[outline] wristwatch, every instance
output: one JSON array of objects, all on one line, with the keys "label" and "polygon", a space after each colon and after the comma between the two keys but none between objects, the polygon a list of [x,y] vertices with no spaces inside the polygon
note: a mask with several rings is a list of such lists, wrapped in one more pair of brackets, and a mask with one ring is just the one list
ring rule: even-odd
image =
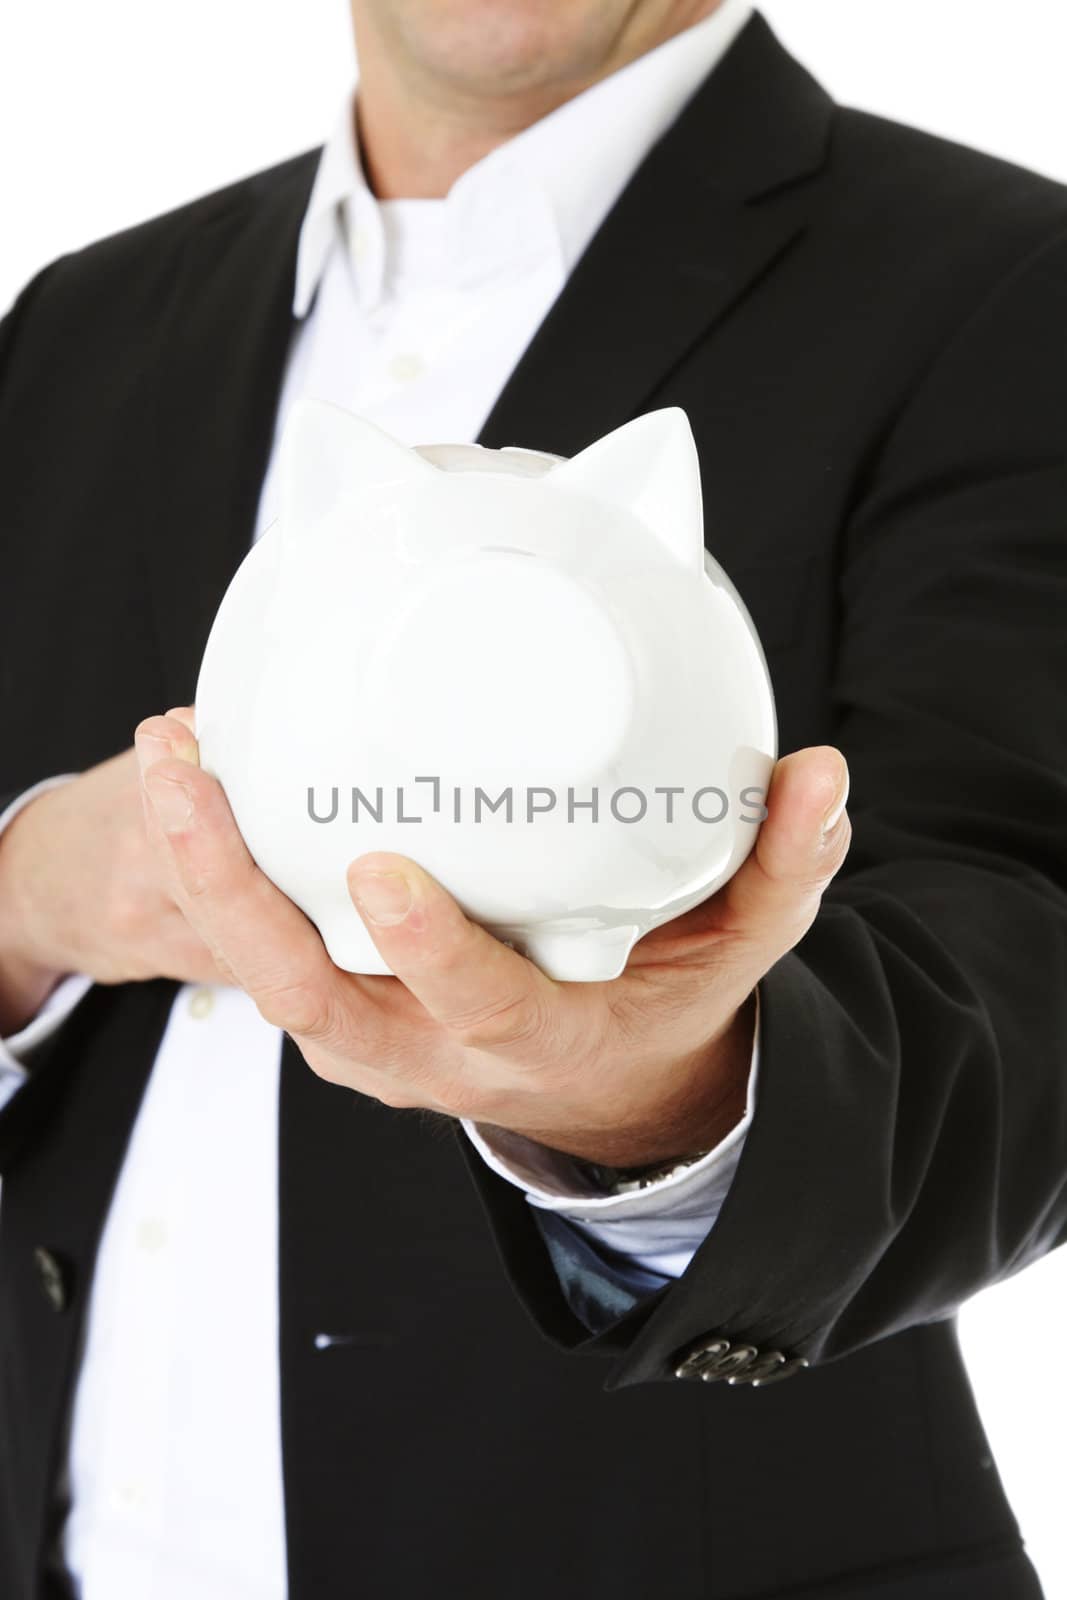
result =
[{"label": "wristwatch", "polygon": [[711,1150],[704,1150],[683,1158],[674,1158],[647,1166],[620,1168],[579,1160],[577,1165],[590,1182],[606,1195],[619,1195],[638,1192],[691,1167],[708,1155]]}]

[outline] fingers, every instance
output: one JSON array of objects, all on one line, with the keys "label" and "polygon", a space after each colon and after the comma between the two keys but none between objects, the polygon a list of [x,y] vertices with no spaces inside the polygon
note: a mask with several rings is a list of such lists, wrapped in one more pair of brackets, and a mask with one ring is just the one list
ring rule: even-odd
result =
[{"label": "fingers", "polygon": [[181,722],[192,737],[192,741],[195,746],[195,707],[188,706],[173,708],[165,714],[167,718]]},{"label": "fingers", "polygon": [[848,770],[842,754],[829,746],[804,749],[777,762],[767,800],[768,813],[750,856],[720,894],[715,921],[719,926],[742,931],[747,939],[779,948],[779,954],[792,947],[812,923],[824,891],[845,860],[851,831],[845,808],[848,795]]},{"label": "fingers", "polygon": [[[137,765],[142,776],[149,766],[171,757],[195,766],[199,765],[198,747],[192,731],[191,723],[183,713],[189,708],[180,708],[162,717],[146,719],[135,729],[134,749]],[[165,839],[146,789],[142,782],[140,792],[146,834],[158,858],[166,859]]]},{"label": "fingers", "polygon": [[456,902],[439,883],[406,857],[379,851],[359,858],[349,867],[349,890],[375,944],[393,972],[441,1025],[466,1047],[533,1058],[548,1048],[560,1010],[561,991],[538,968],[466,918]]},{"label": "fingers", "polygon": [[[538,1049],[550,1035],[556,988],[536,967],[467,920],[445,890],[407,858],[381,854],[362,858],[350,870],[350,885],[357,908],[387,963],[404,985],[388,983],[407,1004],[400,1008],[391,993],[377,998],[374,986],[386,980],[362,980],[334,969],[312,924],[255,865],[239,833],[220,785],[199,768],[195,743],[186,717],[172,715],[143,722],[135,737],[150,828],[167,863],[178,905],[218,962],[249,992],[266,1018],[302,1040],[370,1062],[392,1061],[405,1038],[434,1020],[448,1029],[455,1043],[489,1050]],[[362,1004],[353,1027],[354,1000]],[[402,1014],[416,1002],[418,1016]]]},{"label": "fingers", "polygon": [[735,966],[740,985],[751,984],[802,937],[816,915],[821,896],[846,857],[851,831],[844,808],[848,792],[848,775],[843,756],[831,747],[813,747],[782,758],[775,767],[767,799],[767,814],[750,855],[727,885],[694,909],[657,928],[636,946],[629,965],[636,970],[666,963],[701,968]]},{"label": "fingers", "polygon": [[191,708],[177,708],[162,716],[145,719],[135,731],[135,749],[139,766],[142,771],[153,762],[171,757],[195,766],[199,766],[199,752],[194,733]]},{"label": "fingers", "polygon": [[313,1039],[325,1038],[338,1028],[340,973],[332,966],[316,931],[300,911],[256,866],[237,828],[220,785],[199,768],[195,743],[185,721],[170,716],[150,718],[136,729],[135,740],[150,829],[164,859],[179,906],[216,961],[251,995],[266,1018],[288,1031]]},{"label": "fingers", "polygon": [[229,970],[221,966],[207,946],[188,922],[180,908],[175,903],[170,914],[158,929],[152,944],[159,953],[158,968],[152,975],[174,979],[183,983],[210,985],[234,985],[234,976]]}]

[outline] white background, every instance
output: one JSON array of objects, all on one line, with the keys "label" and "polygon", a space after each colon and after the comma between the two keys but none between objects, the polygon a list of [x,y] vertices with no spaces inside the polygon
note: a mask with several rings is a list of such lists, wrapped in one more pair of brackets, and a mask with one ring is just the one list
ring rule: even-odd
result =
[{"label": "white background", "polygon": [[[163,5],[150,0],[6,0],[0,14],[0,302],[4,307],[34,270],[56,255],[322,141],[351,76],[351,41],[345,0],[189,0]],[[1067,180],[1067,120],[1063,97],[1067,20],[1062,0],[765,0],[764,11],[785,40],[838,98],[983,148]],[[1067,1600],[1067,1563],[1065,1431],[1067,1427],[1067,1257],[1055,1257],[983,1296],[963,1313],[963,1337],[980,1402],[1000,1467],[1051,1600]]]}]

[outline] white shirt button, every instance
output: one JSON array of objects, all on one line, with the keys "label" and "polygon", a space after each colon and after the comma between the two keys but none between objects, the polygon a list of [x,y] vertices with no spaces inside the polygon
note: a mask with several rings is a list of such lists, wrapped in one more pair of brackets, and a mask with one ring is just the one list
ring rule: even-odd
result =
[{"label": "white shirt button", "polygon": [[143,1492],[141,1487],[137,1482],[129,1481],[115,1486],[109,1493],[109,1501],[113,1509],[120,1511],[129,1512],[137,1508],[143,1500]]},{"label": "white shirt button", "polygon": [[357,263],[366,260],[370,251],[370,242],[365,228],[356,227],[351,236],[351,249],[352,259]]},{"label": "white shirt button", "polygon": [[136,1229],[136,1240],[139,1248],[150,1253],[155,1253],[165,1248],[168,1241],[168,1231],[166,1222],[162,1218],[146,1217],[139,1222]]},{"label": "white shirt button", "polygon": [[395,381],[403,383],[408,382],[416,378],[423,372],[425,364],[420,356],[413,352],[406,352],[395,355],[390,361],[388,368],[389,374]]},{"label": "white shirt button", "polygon": [[215,1004],[215,997],[213,991],[205,986],[194,990],[189,998],[188,1005],[189,1014],[195,1019],[200,1020],[206,1019],[211,1013]]}]

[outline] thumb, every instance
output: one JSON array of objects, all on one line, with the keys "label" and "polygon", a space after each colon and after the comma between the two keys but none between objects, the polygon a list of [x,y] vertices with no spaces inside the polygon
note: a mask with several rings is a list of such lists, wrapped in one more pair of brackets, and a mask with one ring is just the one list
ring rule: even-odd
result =
[{"label": "thumb", "polygon": [[751,855],[712,903],[716,928],[726,928],[767,949],[767,966],[793,947],[813,923],[823,894],[843,863],[849,847],[851,829],[845,808],[849,790],[849,772],[843,755],[831,746],[808,748],[782,758],[775,767],[767,799],[767,813]]}]

